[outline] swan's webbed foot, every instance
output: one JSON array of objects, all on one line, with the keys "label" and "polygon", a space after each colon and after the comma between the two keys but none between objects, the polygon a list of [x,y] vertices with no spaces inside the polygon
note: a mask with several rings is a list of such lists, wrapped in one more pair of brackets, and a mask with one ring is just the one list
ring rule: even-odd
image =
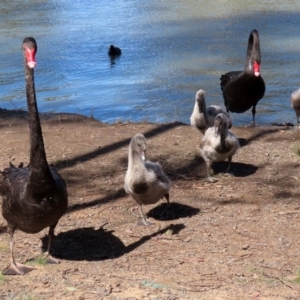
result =
[{"label": "swan's webbed foot", "polygon": [[31,267],[21,264],[12,262],[10,266],[3,270],[2,273],[4,275],[24,275],[30,272],[35,269],[32,267]]},{"label": "swan's webbed foot", "polygon": [[258,127],[260,126],[256,124],[255,121],[254,122],[253,120],[251,124],[246,126],[247,127],[252,127],[253,128]]}]

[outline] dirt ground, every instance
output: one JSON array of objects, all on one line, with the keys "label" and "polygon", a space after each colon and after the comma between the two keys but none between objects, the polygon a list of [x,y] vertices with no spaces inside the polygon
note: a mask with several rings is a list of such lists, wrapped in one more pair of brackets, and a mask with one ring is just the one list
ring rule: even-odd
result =
[{"label": "dirt ground", "polygon": [[[61,114],[57,115],[43,115],[42,124],[48,162],[54,164],[67,182],[69,197],[69,208],[58,224],[52,250],[53,256],[60,259],[60,265],[46,265],[34,259],[35,270],[23,276],[0,276],[0,300],[13,300],[70,299],[74,300],[105,299],[114,300],[157,299],[300,299],[300,254],[299,250],[300,192],[299,186],[300,162],[300,130],[276,126],[270,127],[245,128],[233,127],[233,131],[240,140],[241,148],[233,160],[234,178],[221,175],[228,162],[216,163],[213,167],[220,181],[212,184],[205,181],[206,169],[198,150],[201,135],[192,127],[180,123],[162,124],[119,124],[109,125],[81,116]],[[156,225],[146,227],[138,225],[137,211],[133,200],[125,194],[123,187],[124,174],[127,167],[128,145],[131,137],[138,132],[144,133],[148,141],[148,158],[153,161],[159,161],[172,181],[170,197],[173,215],[171,220],[161,220],[160,215],[166,205],[163,200],[154,205],[144,207],[144,211]],[[27,116],[25,112],[13,112],[1,110],[0,115],[0,169],[6,167],[10,161],[16,164],[28,161],[29,145]],[[47,244],[47,228],[40,233],[31,235],[16,231],[15,257],[22,262],[38,256]],[[9,263],[9,238],[5,231],[5,220],[0,216],[0,270],[4,269]]]}]

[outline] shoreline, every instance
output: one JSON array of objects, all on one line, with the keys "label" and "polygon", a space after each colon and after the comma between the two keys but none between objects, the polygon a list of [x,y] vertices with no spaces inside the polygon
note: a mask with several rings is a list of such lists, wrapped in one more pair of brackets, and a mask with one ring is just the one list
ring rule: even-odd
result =
[{"label": "shoreline", "polygon": [[[192,126],[188,123],[184,123],[179,121],[168,122],[164,123],[146,122],[147,121],[142,122],[126,121],[123,122],[119,120],[113,123],[107,123],[97,119],[92,116],[90,117],[81,114],[75,113],[71,113],[63,112],[59,113],[53,112],[39,112],[40,120],[44,122],[44,121],[53,122],[69,122],[73,121],[77,122],[84,121],[94,121],[107,126],[111,125],[132,124],[142,124],[163,125],[176,123],[181,125]],[[27,121],[28,112],[27,110],[11,109],[0,108],[0,119],[10,120],[17,119],[26,119]],[[261,125],[255,126],[258,128],[279,127],[290,128],[294,128],[295,126],[292,122],[283,122],[281,123],[272,123],[268,125]],[[252,126],[237,126],[233,125],[233,128],[247,128]]]}]

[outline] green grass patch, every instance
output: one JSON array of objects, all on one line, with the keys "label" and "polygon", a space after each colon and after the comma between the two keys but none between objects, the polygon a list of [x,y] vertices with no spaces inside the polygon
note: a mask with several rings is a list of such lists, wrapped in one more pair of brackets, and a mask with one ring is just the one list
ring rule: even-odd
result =
[{"label": "green grass patch", "polygon": [[294,152],[299,158],[300,156],[300,144],[296,145],[294,147]]},{"label": "green grass patch", "polygon": [[47,257],[43,256],[40,256],[36,257],[27,261],[26,264],[29,265],[46,265]]},{"label": "green grass patch", "polygon": [[293,280],[296,284],[300,284],[300,272],[298,272],[297,277]]}]

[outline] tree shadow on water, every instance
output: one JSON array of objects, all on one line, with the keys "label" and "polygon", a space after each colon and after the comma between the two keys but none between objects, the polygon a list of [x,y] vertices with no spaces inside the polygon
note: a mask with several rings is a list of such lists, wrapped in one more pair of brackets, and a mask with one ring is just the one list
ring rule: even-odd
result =
[{"label": "tree shadow on water", "polygon": [[[154,232],[154,233],[142,237],[137,241],[127,246],[125,246],[121,239],[114,235],[114,230],[106,230],[101,227],[97,229],[91,227],[83,228],[79,228],[60,233],[54,237],[51,248],[51,254],[55,257],[60,259],[80,261],[86,260],[87,261],[97,261],[117,258],[134,250],[152,238],[157,235],[163,234],[168,231],[172,231],[172,234],[176,234],[185,227],[183,224],[177,224],[175,225],[171,224],[165,228]],[[42,250],[45,251],[48,244],[48,236],[44,236],[42,239]]]}]

